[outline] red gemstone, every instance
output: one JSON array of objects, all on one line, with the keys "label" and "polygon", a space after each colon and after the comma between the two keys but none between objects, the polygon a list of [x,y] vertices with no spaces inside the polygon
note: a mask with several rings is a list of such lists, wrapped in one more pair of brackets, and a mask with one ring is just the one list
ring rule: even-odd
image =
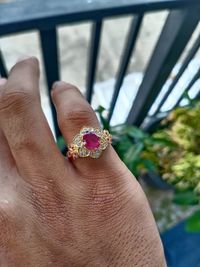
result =
[{"label": "red gemstone", "polygon": [[100,138],[94,133],[91,132],[87,133],[83,135],[83,139],[85,142],[85,147],[89,150],[93,150],[97,149],[100,145]]}]

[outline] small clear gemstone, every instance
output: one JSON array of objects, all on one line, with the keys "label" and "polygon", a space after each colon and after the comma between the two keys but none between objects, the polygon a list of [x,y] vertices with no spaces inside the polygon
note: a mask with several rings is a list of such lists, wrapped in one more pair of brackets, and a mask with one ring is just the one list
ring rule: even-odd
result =
[{"label": "small clear gemstone", "polygon": [[100,146],[101,149],[104,150],[107,148],[108,144],[108,143],[107,139],[106,139],[102,137],[101,139]]},{"label": "small clear gemstone", "polygon": [[78,153],[80,157],[85,157],[89,156],[90,152],[90,151],[83,147],[79,148],[79,149]]},{"label": "small clear gemstone", "polygon": [[87,133],[83,135],[83,140],[85,143],[85,147],[90,150],[96,150],[100,145],[100,137],[98,137],[95,133],[91,132]]},{"label": "small clear gemstone", "polygon": [[90,152],[90,157],[95,158],[99,158],[101,155],[102,151],[98,149],[96,150],[94,150]]},{"label": "small clear gemstone", "polygon": [[85,127],[81,129],[80,134],[83,135],[93,131],[93,128],[91,127]]},{"label": "small clear gemstone", "polygon": [[95,128],[94,131],[95,134],[100,137],[102,136],[103,132],[101,129]]},{"label": "small clear gemstone", "polygon": [[83,146],[82,145],[83,139],[82,141],[82,136],[79,134],[75,136],[73,140],[73,143],[77,145],[79,147]]}]

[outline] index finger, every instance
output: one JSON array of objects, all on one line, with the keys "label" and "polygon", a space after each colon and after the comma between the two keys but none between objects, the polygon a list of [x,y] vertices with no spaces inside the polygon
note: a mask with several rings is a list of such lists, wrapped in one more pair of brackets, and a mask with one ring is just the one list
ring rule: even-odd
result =
[{"label": "index finger", "polygon": [[29,179],[31,179],[30,176],[35,177],[47,176],[53,173],[55,168],[55,163],[63,164],[63,159],[56,145],[52,134],[42,110],[40,103],[39,88],[39,67],[37,59],[33,58],[30,58],[19,62],[15,65],[11,71],[7,82],[2,88],[0,92],[0,124],[6,138],[12,154],[16,163],[19,172]]}]

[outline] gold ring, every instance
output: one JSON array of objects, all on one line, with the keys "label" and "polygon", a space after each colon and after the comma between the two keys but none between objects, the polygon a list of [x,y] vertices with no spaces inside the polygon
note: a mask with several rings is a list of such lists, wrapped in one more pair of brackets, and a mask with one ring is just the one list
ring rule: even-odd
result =
[{"label": "gold ring", "polygon": [[112,139],[112,137],[108,130],[104,130],[99,128],[87,127],[83,127],[80,131],[80,133],[74,136],[74,137],[70,146],[68,146],[68,150],[67,154],[68,158],[70,158],[75,159],[79,157],[84,158],[84,157],[99,158],[101,155],[103,150],[105,150],[110,143],[111,145]]}]

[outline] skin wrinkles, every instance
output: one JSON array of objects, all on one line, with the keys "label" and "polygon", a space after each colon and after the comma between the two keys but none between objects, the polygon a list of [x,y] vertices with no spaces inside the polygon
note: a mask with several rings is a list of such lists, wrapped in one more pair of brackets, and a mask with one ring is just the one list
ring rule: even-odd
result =
[{"label": "skin wrinkles", "polygon": [[[85,158],[78,159],[72,162],[66,159],[60,152],[41,108],[39,92],[39,61],[32,57],[18,62],[12,69],[7,80],[0,79],[0,217],[0,267],[98,267],[166,267],[162,243],[151,211],[143,190],[135,178],[121,161],[110,144],[99,159]],[[59,126],[66,143],[70,144],[74,136],[85,126],[100,127],[98,120],[93,110],[76,87],[64,82],[56,82],[53,87],[52,94],[52,100],[56,109]]]}]

